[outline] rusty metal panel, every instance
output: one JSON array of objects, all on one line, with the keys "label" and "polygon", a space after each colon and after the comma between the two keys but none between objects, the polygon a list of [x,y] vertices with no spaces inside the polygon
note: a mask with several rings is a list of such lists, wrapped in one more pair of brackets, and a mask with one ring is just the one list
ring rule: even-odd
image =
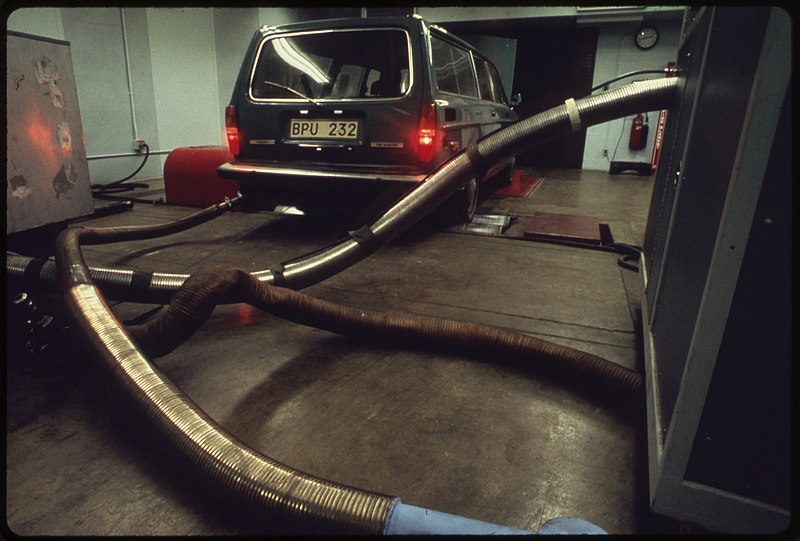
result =
[{"label": "rusty metal panel", "polygon": [[67,42],[7,31],[7,189],[7,233],[17,232],[93,213],[91,189],[84,139],[69,45]]}]

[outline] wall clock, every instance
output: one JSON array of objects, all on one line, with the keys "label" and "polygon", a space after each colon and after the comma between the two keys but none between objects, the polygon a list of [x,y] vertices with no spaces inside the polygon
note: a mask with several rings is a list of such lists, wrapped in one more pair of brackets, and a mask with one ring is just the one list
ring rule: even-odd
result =
[{"label": "wall clock", "polygon": [[637,33],[635,37],[635,42],[636,46],[643,50],[649,49],[655,46],[658,40],[658,31],[652,27],[642,27]]}]

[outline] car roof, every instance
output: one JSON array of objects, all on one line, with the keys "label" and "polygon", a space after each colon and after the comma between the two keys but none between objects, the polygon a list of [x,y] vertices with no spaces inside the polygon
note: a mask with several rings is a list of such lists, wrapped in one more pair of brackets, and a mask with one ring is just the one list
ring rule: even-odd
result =
[{"label": "car roof", "polygon": [[378,17],[356,18],[341,18],[307,21],[296,22],[277,25],[264,25],[259,29],[263,35],[274,33],[290,32],[336,28],[401,26],[408,28],[419,28],[422,21],[421,18],[414,16],[408,16],[404,17]]},{"label": "car roof", "polygon": [[339,18],[296,22],[277,25],[264,25],[259,30],[262,36],[288,32],[345,28],[357,28],[399,26],[410,29],[421,29],[423,25],[436,35],[475,52],[483,58],[487,58],[477,48],[440,26],[428,22],[417,15],[399,17],[373,17],[351,18]]}]

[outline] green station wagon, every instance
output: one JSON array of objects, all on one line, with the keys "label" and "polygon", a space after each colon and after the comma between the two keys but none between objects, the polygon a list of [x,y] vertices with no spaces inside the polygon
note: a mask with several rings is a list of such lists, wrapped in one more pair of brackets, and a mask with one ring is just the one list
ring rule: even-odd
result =
[{"label": "green station wagon", "polygon": [[[339,19],[263,27],[256,32],[242,65],[226,115],[227,138],[234,160],[219,167],[219,176],[237,180],[251,208],[266,204],[291,205],[308,212],[313,210],[387,206],[421,182],[444,162],[481,138],[519,119],[508,103],[496,67],[468,43],[416,16],[384,18]],[[448,202],[467,221],[474,215],[481,181],[498,174],[510,175],[513,161],[494,165],[482,179],[473,179]]]}]

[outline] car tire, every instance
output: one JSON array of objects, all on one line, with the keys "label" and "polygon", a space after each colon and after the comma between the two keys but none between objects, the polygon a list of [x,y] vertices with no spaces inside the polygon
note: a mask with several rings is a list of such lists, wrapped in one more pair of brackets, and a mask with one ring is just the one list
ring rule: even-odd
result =
[{"label": "car tire", "polygon": [[515,167],[515,158],[512,158],[510,164],[505,168],[497,175],[498,181],[498,185],[503,187],[508,186],[512,184]]},{"label": "car tire", "polygon": [[461,200],[461,206],[463,222],[468,223],[472,221],[476,214],[479,201],[480,189],[480,179],[476,177],[470,180],[459,193]]},{"label": "car tire", "polygon": [[471,222],[477,211],[480,193],[480,183],[478,177],[474,177],[462,188],[441,205],[436,213],[438,220],[442,225],[449,226]]}]

